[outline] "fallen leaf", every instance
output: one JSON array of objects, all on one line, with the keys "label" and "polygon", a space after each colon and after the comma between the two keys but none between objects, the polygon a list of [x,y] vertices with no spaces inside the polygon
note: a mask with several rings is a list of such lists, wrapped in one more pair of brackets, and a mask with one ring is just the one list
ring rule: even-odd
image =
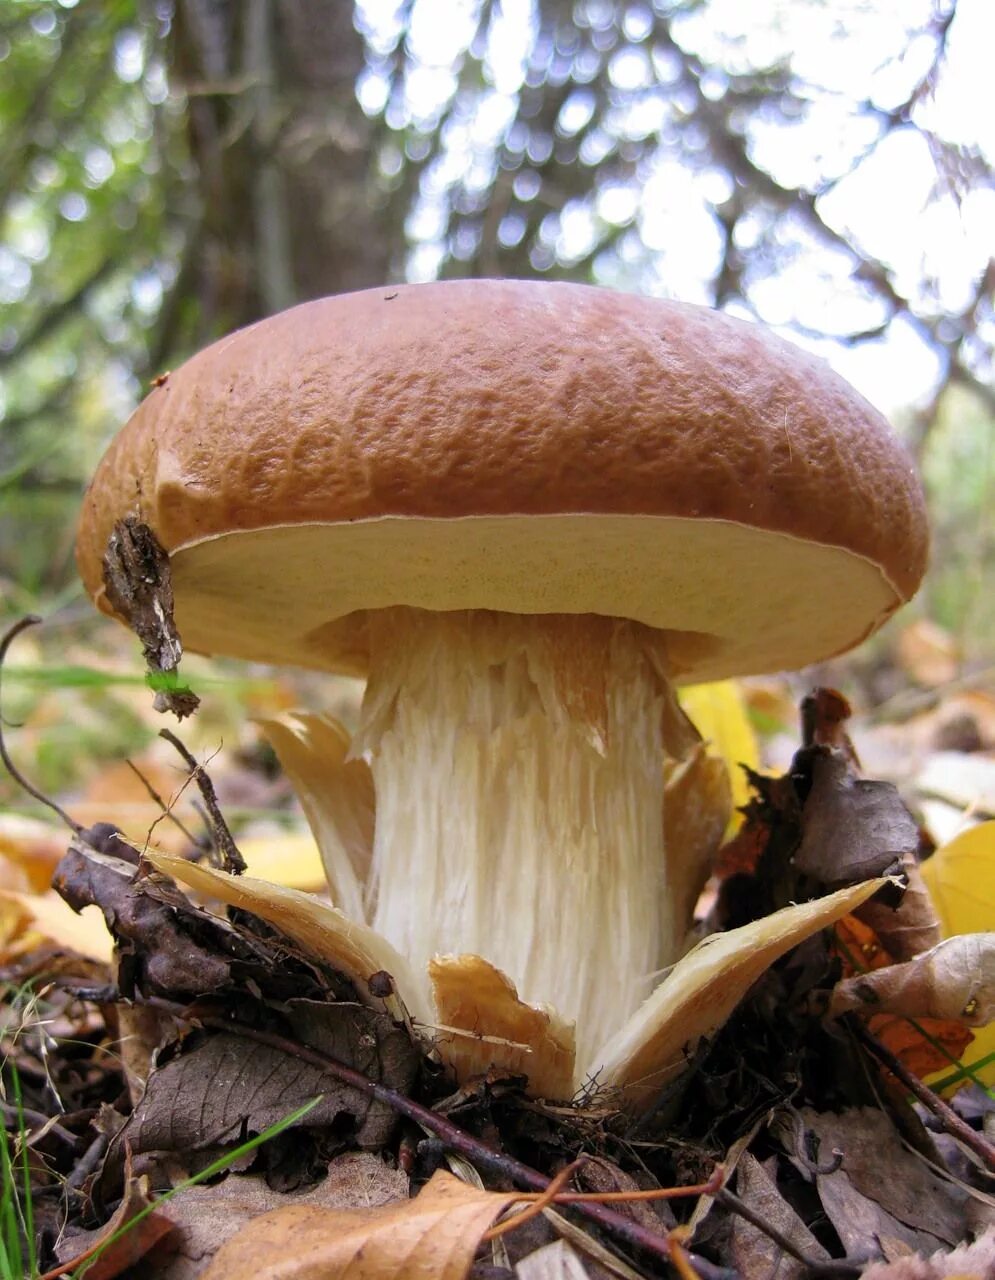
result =
[{"label": "fallen leaf", "polygon": [[319,850],[310,831],[278,831],[269,835],[239,836],[238,846],[246,864],[246,874],[256,879],[266,880],[299,890],[318,893],[326,891],[326,875]]},{"label": "fallen leaf", "polygon": [[[815,1262],[829,1261],[829,1255],[780,1192],[774,1179],[763,1165],[749,1152],[745,1152],[736,1167],[736,1192],[739,1198],[763,1220],[775,1228],[799,1250]],[[732,1217],[730,1225],[730,1247],[735,1270],[742,1276],[776,1276],[778,1280],[798,1280],[808,1274],[808,1268],[790,1256],[767,1234],[739,1215]]]},{"label": "fallen leaf", "polygon": [[935,1175],[921,1160],[909,1159],[898,1132],[884,1111],[865,1107],[834,1114],[803,1107],[800,1111],[805,1127],[817,1137],[820,1151],[842,1150],[842,1164],[836,1171],[815,1176],[821,1202],[848,1252],[855,1252],[882,1235],[901,1240],[916,1251],[929,1252],[942,1245],[954,1245],[964,1238],[966,1194],[951,1183]]},{"label": "fallen leaf", "polygon": [[32,894],[0,890],[0,899],[5,905],[0,911],[0,955],[9,960],[15,942],[17,954],[23,954],[26,949],[45,943],[108,964],[113,957],[113,941],[100,910],[95,906],[86,907],[79,915],[56,893]]},{"label": "fallen leaf", "polygon": [[577,1253],[564,1240],[558,1240],[535,1251],[519,1261],[515,1268],[515,1280],[589,1280],[589,1273]]},{"label": "fallen leaf", "polygon": [[[351,1139],[359,1148],[380,1148],[395,1127],[396,1115],[388,1105],[334,1079],[326,1072],[286,1051],[226,1031],[187,1037],[176,1057],[151,1072],[145,1094],[111,1147],[108,1161],[111,1171],[121,1163],[125,1149],[134,1153],[199,1151],[244,1141],[246,1131],[260,1132],[319,1094],[321,1100],[296,1124],[299,1129],[323,1129],[351,1116],[355,1123]],[[291,1039],[332,1057],[371,1079],[403,1092],[409,1090],[420,1058],[405,1030],[397,1028],[389,1018],[358,1004],[289,1001],[285,1011]]]},{"label": "fallen leaf", "polygon": [[801,813],[801,843],[793,857],[794,869],[829,885],[848,883],[883,873],[907,855],[916,855],[920,831],[893,784],[856,778],[844,751],[826,748],[815,755],[812,767],[812,786]]},{"label": "fallen leaf", "polygon": [[863,1271],[861,1280],[949,1280],[990,1280],[995,1273],[995,1228],[990,1228],[972,1243],[962,1245],[951,1251],[937,1251],[926,1258],[916,1255],[891,1261],[872,1264]]},{"label": "fallen leaf", "polygon": [[566,1023],[552,1009],[532,1007],[519,999],[512,980],[486,960],[476,955],[435,956],[429,963],[429,973],[438,1019],[435,1043],[440,1055],[462,1080],[494,1070],[528,1076],[528,1094],[559,1100],[571,1098],[574,1092],[574,1036],[572,1024]]},{"label": "fallen leaf", "polygon": [[[963,831],[922,864],[923,878],[936,906],[944,935],[949,937],[989,930],[995,917],[995,819]],[[974,1032],[974,1040],[965,1056],[965,1064],[974,1078],[989,1086],[995,1085],[995,1023]],[[950,1075],[950,1064],[936,1063],[930,1070],[941,1068],[939,1079]]]},{"label": "fallen leaf", "polygon": [[995,820],[990,820],[965,830],[938,850],[922,864],[922,875],[935,904],[945,936],[986,931],[995,919]]},{"label": "fallen leaf", "polygon": [[943,936],[939,919],[933,900],[926,886],[918,858],[911,853],[902,858],[901,873],[908,883],[897,907],[873,900],[863,905],[856,914],[862,921],[873,929],[879,941],[893,959],[900,962],[910,959],[936,945]]},{"label": "fallen leaf", "polygon": [[670,974],[596,1057],[601,1066],[596,1077],[601,1085],[624,1090],[626,1106],[636,1111],[650,1106],[663,1086],[682,1071],[699,1041],[713,1035],[724,1024],[750,988],[777,959],[806,938],[837,921],[886,884],[887,880],[877,879],[844,889],[823,898],[789,907],[737,929],[708,936],[676,964]]},{"label": "fallen leaf", "polygon": [[995,932],[952,937],[905,963],[891,965],[841,980],[833,990],[829,1011],[834,1017],[850,1011],[902,1014],[914,1018],[929,1017],[962,1021],[971,1026],[987,1024],[995,1019]]},{"label": "fallen leaf", "polygon": [[[914,1021],[905,1016],[877,1013],[868,1022],[869,1029],[915,1074],[923,1078],[940,1069],[950,1069],[976,1035],[959,1021],[918,1018]],[[845,975],[854,977],[871,972],[884,972],[895,963],[893,958],[881,944],[875,932],[855,914],[839,920],[835,928],[836,941],[843,961]]]},{"label": "fallen leaf", "polygon": [[[743,765],[755,772],[760,768],[759,749],[741,686],[736,681],[728,680],[681,688],[678,693],[679,701],[707,744],[724,762],[729,775],[734,811],[745,805],[751,799],[751,790]],[[731,823],[731,831],[740,825],[741,817],[734,813]]]},{"label": "fallen leaf", "polygon": [[210,1260],[227,1241],[242,1232],[251,1221],[278,1208],[306,1206],[327,1209],[364,1209],[409,1199],[409,1180],[403,1172],[392,1168],[378,1156],[367,1152],[348,1152],[329,1162],[327,1175],[321,1182],[300,1191],[280,1192],[272,1190],[262,1176],[230,1175],[217,1185],[189,1187],[172,1195],[156,1210],[174,1225],[174,1235],[168,1240],[169,1254],[156,1250],[143,1263],[142,1280],[197,1280]]},{"label": "fallen leaf", "polygon": [[949,1019],[942,1020],[923,1017],[912,1020],[904,1016],[886,1014],[873,1016],[868,1023],[869,1030],[896,1055],[911,1072],[928,1082],[931,1074],[941,1070],[944,1075],[951,1073],[962,1059],[965,1051],[975,1041],[975,1033],[962,1024]]},{"label": "fallen leaf", "polygon": [[[88,1280],[112,1280],[140,1262],[153,1247],[173,1230],[173,1224],[156,1210],[145,1212],[152,1201],[147,1177],[132,1178],[129,1165],[126,1175],[124,1197],[110,1220],[97,1230],[64,1236],[56,1248],[56,1255],[60,1264],[77,1264]],[[121,1235],[103,1248],[94,1261],[84,1265],[85,1259],[106,1242],[110,1242],[120,1230]],[[140,1221],[133,1221],[144,1213]]]},{"label": "fallen leaf", "polygon": [[440,1170],[414,1200],[386,1207],[338,1211],[309,1207],[284,1207],[250,1222],[239,1235],[221,1248],[201,1280],[243,1280],[250,1275],[256,1280],[464,1280],[482,1236],[500,1212],[515,1199],[515,1192],[490,1192],[471,1187]]}]

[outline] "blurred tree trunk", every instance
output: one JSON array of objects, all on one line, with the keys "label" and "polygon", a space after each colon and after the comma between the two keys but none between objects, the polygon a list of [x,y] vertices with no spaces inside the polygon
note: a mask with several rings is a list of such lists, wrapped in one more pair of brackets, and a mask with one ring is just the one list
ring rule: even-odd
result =
[{"label": "blurred tree trunk", "polygon": [[[397,245],[369,158],[375,127],[363,114],[355,98],[355,84],[364,64],[364,42],[353,24],[353,5],[322,0],[178,0],[170,37],[171,85],[187,95],[189,148],[196,173],[182,196],[199,202],[185,264],[190,287],[179,292],[198,299],[200,313],[192,326],[201,334],[216,334],[314,296],[378,285],[398,274]],[[159,337],[164,351],[175,345],[171,333]]]}]

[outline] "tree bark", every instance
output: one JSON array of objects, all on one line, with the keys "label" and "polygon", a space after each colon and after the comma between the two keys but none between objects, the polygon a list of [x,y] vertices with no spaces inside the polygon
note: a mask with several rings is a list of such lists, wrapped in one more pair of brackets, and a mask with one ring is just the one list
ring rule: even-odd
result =
[{"label": "tree bark", "polygon": [[370,158],[376,128],[363,114],[354,91],[364,64],[364,42],[352,23],[353,5],[330,0],[178,0],[169,40],[172,89],[187,94],[188,148],[196,172],[188,225],[196,227],[195,270],[199,314],[195,337],[198,341],[312,297],[382,284],[401,274],[387,220],[387,199]]}]

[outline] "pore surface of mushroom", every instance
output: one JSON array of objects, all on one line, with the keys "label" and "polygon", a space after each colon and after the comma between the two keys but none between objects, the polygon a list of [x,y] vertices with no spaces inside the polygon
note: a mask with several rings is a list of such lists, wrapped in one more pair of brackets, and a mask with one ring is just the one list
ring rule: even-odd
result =
[{"label": "pore surface of mushroom", "polygon": [[[820,361],[758,328],[706,310],[566,284],[471,281],[373,291],[310,303],[230,336],[187,363],[149,396],[107,452],[86,499],[77,548],[83,580],[107,612],[100,562],[115,520],[137,515],[169,551],[178,627],[188,648],[365,675],[368,681],[358,736],[335,747],[325,771],[295,765],[306,781],[335,901],[389,940],[419,974],[445,952],[480,954],[510,976],[522,996],[577,1024],[579,1063],[596,1066],[599,1047],[623,1028],[650,990],[655,974],[678,957],[709,850],[724,825],[723,795],[674,699],[671,682],[794,667],[846,650],[875,629],[915,590],[925,565],[923,498],[909,462],[879,415]],[[693,837],[667,842],[667,779],[692,778]]]}]

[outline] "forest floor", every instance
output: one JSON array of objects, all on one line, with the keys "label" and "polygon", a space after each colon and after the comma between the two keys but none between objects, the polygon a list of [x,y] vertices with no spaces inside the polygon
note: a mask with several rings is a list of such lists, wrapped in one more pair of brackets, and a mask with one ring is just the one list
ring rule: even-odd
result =
[{"label": "forest floor", "polygon": [[[65,811],[62,819],[6,781],[0,823],[0,1025],[6,1141],[1,1153],[0,1276],[195,1280],[442,1277],[494,1280],[594,1277],[870,1275],[875,1280],[995,1274],[995,1038],[981,1026],[995,1014],[995,935],[986,932],[995,897],[995,701],[970,683],[929,682],[919,653],[918,689],[848,722],[844,701],[827,690],[808,699],[797,730],[792,686],[768,680],[746,687],[753,722],[766,730],[745,818],[722,851],[700,908],[713,930],[754,929],[775,910],[884,875],[890,883],[862,907],[783,953],[748,989],[719,1030],[688,1045],[684,1068],[639,1115],[596,1080],[572,1100],[531,1098],[521,1077],[496,1070],[458,1083],[403,1013],[388,983],[371,998],[322,954],[248,909],[219,909],[148,865],[145,848],[224,866],[237,845],[252,876],[320,894],[321,863],[274,757],[247,719],[286,710],[301,688],[265,671],[234,677],[191,663],[205,709],[178,733],[192,758],[155,736],[130,652],[74,636],[25,634],[8,657],[4,690],[5,744],[22,772]],[[725,715],[710,731],[734,759],[758,750]],[[348,722],[357,692],[345,681],[323,697]]]}]

